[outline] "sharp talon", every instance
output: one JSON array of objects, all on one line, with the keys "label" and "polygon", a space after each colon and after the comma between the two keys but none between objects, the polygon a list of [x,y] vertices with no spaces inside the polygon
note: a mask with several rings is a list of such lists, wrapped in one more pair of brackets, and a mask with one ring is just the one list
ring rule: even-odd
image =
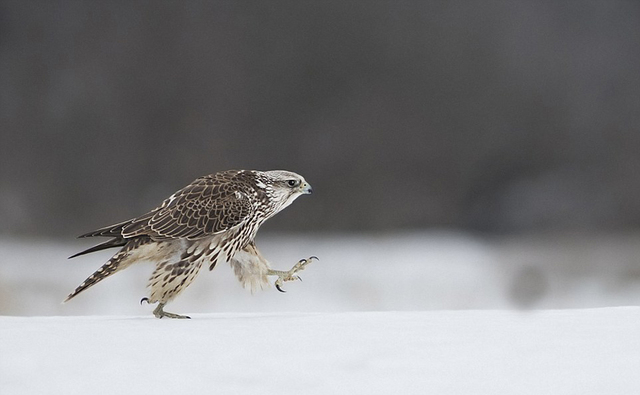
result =
[{"label": "sharp talon", "polygon": [[286,293],[286,291],[281,288],[279,284],[275,284],[275,286],[277,289],[279,291],[283,293]]},{"label": "sharp talon", "polygon": [[189,316],[185,316],[186,319],[191,319],[191,317]]},{"label": "sharp talon", "polygon": [[149,303],[149,298],[147,297],[143,297],[140,301],[141,306],[143,302],[147,302],[148,305]]},{"label": "sharp talon", "polygon": [[312,256],[307,259],[312,260],[314,259],[319,261],[319,258],[315,256]]}]

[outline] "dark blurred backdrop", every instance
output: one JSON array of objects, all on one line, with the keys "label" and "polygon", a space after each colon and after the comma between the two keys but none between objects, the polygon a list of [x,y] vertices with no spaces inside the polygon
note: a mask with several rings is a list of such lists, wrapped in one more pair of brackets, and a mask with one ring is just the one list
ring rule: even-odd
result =
[{"label": "dark blurred backdrop", "polygon": [[286,169],[304,174],[317,193],[303,198],[266,226],[272,229],[371,231],[429,227],[446,227],[498,233],[555,230],[621,229],[640,226],[640,2],[632,1],[331,1],[16,1],[0,2],[0,234],[73,235],[144,213],[197,176],[231,168]]}]

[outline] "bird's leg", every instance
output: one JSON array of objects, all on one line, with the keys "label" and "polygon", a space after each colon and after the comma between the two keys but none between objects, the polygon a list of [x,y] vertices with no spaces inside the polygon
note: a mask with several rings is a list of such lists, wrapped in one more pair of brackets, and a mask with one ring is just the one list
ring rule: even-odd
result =
[{"label": "bird's leg", "polygon": [[281,292],[287,292],[282,289],[283,282],[287,281],[302,280],[296,273],[303,270],[310,262],[314,260],[318,260],[318,258],[314,256],[307,259],[302,259],[295,264],[289,271],[285,271],[269,269],[266,275],[274,275],[279,277],[275,282],[275,287]]},{"label": "bird's leg", "polygon": [[185,315],[181,315],[164,311],[163,308],[165,304],[166,303],[159,303],[157,307],[155,308],[153,312],[154,316],[160,319],[164,317],[172,318],[177,319],[190,319],[190,317]]}]

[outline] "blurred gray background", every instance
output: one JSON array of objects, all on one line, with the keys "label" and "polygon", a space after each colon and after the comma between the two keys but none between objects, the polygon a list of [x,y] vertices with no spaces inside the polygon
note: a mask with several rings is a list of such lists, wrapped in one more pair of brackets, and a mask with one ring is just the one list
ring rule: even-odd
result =
[{"label": "blurred gray background", "polygon": [[90,245],[93,240],[76,241],[73,236],[145,213],[198,176],[232,168],[293,170],[305,176],[315,190],[267,223],[257,239],[263,251],[279,269],[313,253],[323,259],[305,271],[305,284],[292,284],[286,297],[274,291],[255,298],[238,287],[228,267],[216,269],[216,276],[200,279],[176,303],[179,311],[378,310],[476,308],[557,308],[640,304],[640,2],[634,1],[289,1],[0,1],[0,314],[149,314],[149,306],[138,306],[151,267],[136,269],[103,282],[71,304],[59,305],[63,297],[109,257],[110,251],[68,261],[66,257]]},{"label": "blurred gray background", "polygon": [[276,230],[373,231],[440,227],[499,233],[557,230],[629,229],[640,226],[640,3],[633,1],[471,1],[263,1],[234,1],[102,1],[1,1],[0,11],[0,234],[71,236],[143,213],[196,177],[228,168],[287,169],[302,173],[318,192],[266,226]]}]

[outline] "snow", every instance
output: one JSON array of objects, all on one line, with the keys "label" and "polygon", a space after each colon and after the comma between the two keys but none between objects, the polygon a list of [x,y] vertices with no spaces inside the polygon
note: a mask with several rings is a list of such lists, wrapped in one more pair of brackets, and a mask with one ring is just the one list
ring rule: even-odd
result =
[{"label": "snow", "polygon": [[253,295],[240,287],[228,265],[220,265],[212,272],[206,271],[166,310],[191,315],[193,320],[157,320],[151,314],[152,306],[138,304],[152,269],[149,265],[136,265],[101,282],[65,305],[62,299],[109,257],[109,251],[69,260],[65,257],[87,247],[89,243],[7,239],[0,240],[0,394],[143,394],[147,393],[298,394],[425,394],[640,394],[640,308],[632,306],[640,302],[639,237],[633,234],[607,237],[485,238],[439,231],[389,235],[359,235],[269,236],[258,239],[258,245],[276,268],[287,269],[300,258],[316,255],[321,258],[301,273],[305,282],[285,283],[286,295],[271,288]]},{"label": "snow", "polygon": [[235,394],[387,394],[391,393],[414,394],[640,394],[640,336],[640,307],[527,312],[505,311],[357,312],[327,313],[233,313],[195,314],[192,320],[158,320],[150,316],[0,317],[0,387],[2,394],[141,394],[210,393]]}]

